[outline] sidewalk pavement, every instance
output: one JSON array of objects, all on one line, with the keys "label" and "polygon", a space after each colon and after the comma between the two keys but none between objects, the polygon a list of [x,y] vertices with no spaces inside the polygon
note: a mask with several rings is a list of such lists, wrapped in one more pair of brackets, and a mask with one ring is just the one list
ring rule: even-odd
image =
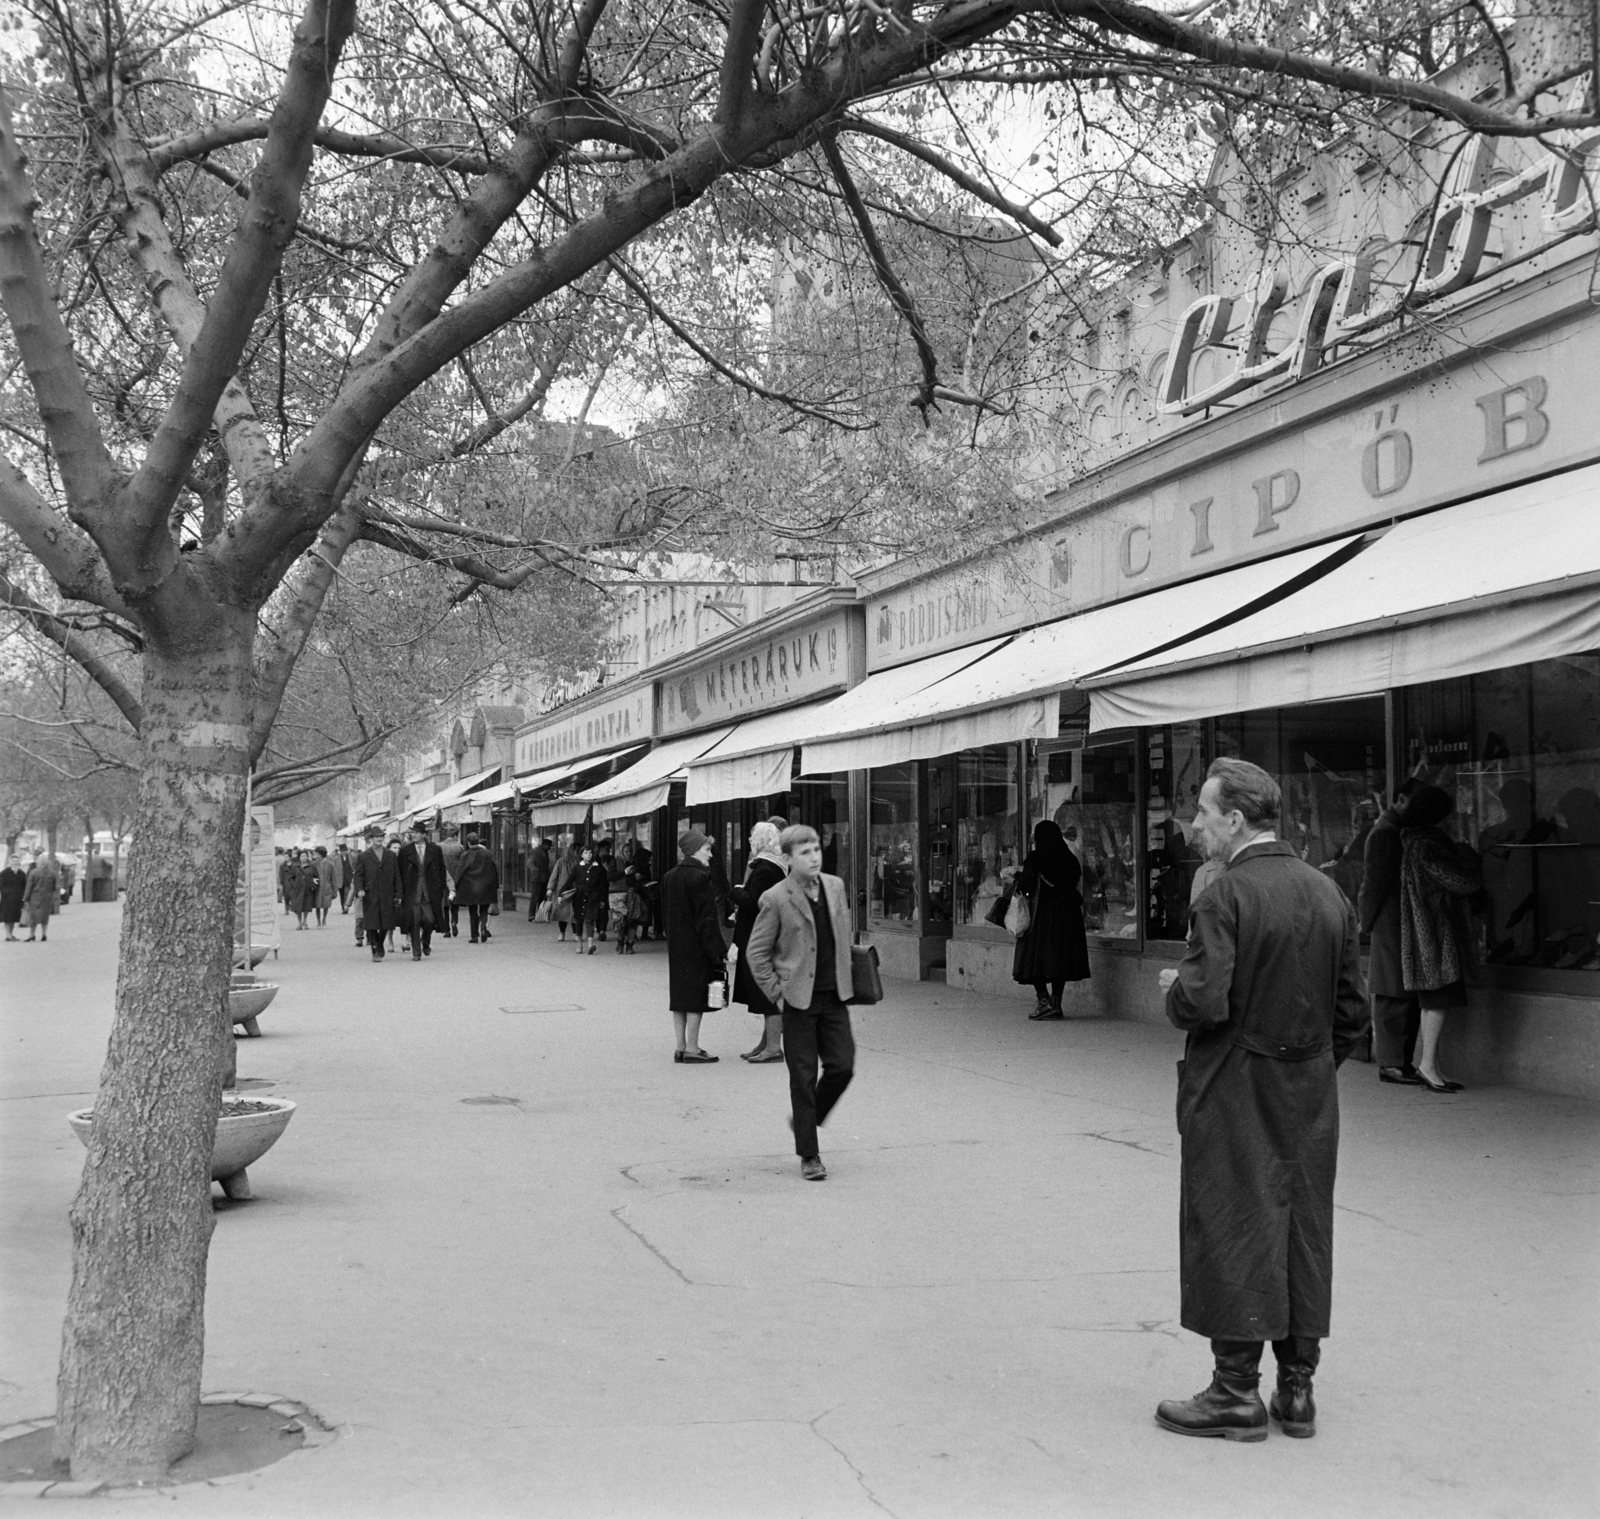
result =
[{"label": "sidewalk pavement", "polygon": [[[179,1489],[176,1510],[194,1516],[538,1516],[607,1519],[1002,1519],[1041,1516],[1538,1516],[1594,1514],[1600,1487],[1599,1107],[1505,1088],[1445,1097],[1379,1084],[1370,1065],[1345,1068],[1333,1335],[1317,1383],[1318,1437],[1250,1445],[1177,1438],[1153,1425],[1154,1404],[1205,1384],[1208,1347],[1177,1327],[1175,1072],[1179,1035],[1138,1022],[1030,1023],[1018,1004],[894,981],[880,1007],[857,1010],[858,1077],[822,1136],[829,1180],[804,1184],[788,1142],[784,1067],[741,1063],[757,1024],[739,1009],[707,1016],[704,1041],[720,1065],[674,1066],[660,946],[579,958],[546,928],[502,915],[489,945],[442,941],[430,960],[372,963],[338,914],[323,931],[285,932],[281,958],[260,968],[283,988],[240,1053],[240,1074],[300,1103],[286,1136],[251,1172],[257,1201],[220,1213],[211,1254],[206,1389],[275,1393],[306,1402],[342,1431],[335,1443],[218,1487]],[[63,1115],[91,1101],[110,1021],[119,907],[71,905],[39,946],[0,944],[5,1321],[0,1423],[49,1413],[69,1267],[67,1212],[84,1156]]]}]

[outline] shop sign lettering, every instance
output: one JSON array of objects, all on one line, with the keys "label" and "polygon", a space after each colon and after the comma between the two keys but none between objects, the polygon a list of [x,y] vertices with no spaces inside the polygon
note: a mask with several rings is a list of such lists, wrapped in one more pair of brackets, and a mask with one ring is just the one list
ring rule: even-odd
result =
[{"label": "shop sign lettering", "polygon": [[653,734],[653,700],[648,686],[610,702],[589,707],[579,713],[546,721],[517,735],[515,740],[516,768],[519,772],[551,767],[595,753],[649,739]]},{"label": "shop sign lettering", "polygon": [[680,677],[661,681],[662,733],[682,732],[786,705],[846,685],[848,677],[848,634],[843,613],[822,625],[775,637],[702,665]]},{"label": "shop sign lettering", "polygon": [[[1556,135],[1560,140],[1520,172],[1495,180],[1496,139],[1475,137],[1455,160],[1410,277],[1399,282],[1402,293],[1385,302],[1372,299],[1373,259],[1368,255],[1330,263],[1317,272],[1298,301],[1292,337],[1280,350],[1270,348],[1270,333],[1290,304],[1290,276],[1283,268],[1266,269],[1249,298],[1242,323],[1235,325],[1235,312],[1247,297],[1239,293],[1215,293],[1196,300],[1180,316],[1169,350],[1160,410],[1169,415],[1189,415],[1269,381],[1293,382],[1318,372],[1329,349],[1378,329],[1402,315],[1471,285],[1483,272],[1495,219],[1506,208],[1535,195],[1541,195],[1541,229],[1553,240],[1582,228],[1594,217],[1595,196],[1600,193],[1600,132],[1589,131]],[[1230,348],[1236,354],[1232,367],[1204,388],[1192,388],[1193,360],[1205,348]]]},{"label": "shop sign lettering", "polygon": [[[902,652],[975,640],[1000,623],[1010,614],[1008,599],[1000,585],[996,566],[969,567],[962,583],[927,594],[902,607],[886,602],[879,608],[873,621],[875,644],[878,651]],[[1064,587],[1070,574],[1070,552],[1064,541],[1054,546],[1051,569],[1052,583]]]}]

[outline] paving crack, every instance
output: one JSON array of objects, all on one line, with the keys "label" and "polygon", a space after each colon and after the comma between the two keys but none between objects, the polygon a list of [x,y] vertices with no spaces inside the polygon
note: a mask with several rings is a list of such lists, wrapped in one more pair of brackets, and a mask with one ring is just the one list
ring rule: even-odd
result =
[{"label": "paving crack", "polygon": [[1134,1149],[1162,1158],[1170,1158],[1169,1153],[1150,1148],[1149,1146],[1136,1141],[1116,1138],[1106,1131],[1078,1131],[1079,1137],[1086,1137]]},{"label": "paving crack", "polygon": [[1421,1234],[1417,1231],[1410,1230],[1392,1223],[1378,1215],[1351,1208],[1340,1204],[1335,1204],[1336,1211],[1346,1212],[1372,1221],[1387,1229],[1402,1233],[1414,1238],[1422,1238]]},{"label": "paving crack", "polygon": [[1163,1334],[1177,1341],[1182,1338],[1176,1328],[1168,1327],[1174,1321],[1164,1320],[1135,1321],[1131,1324],[1065,1325],[1052,1326],[1059,1332],[1101,1334],[1105,1333],[1126,1334]]},{"label": "paving crack", "polygon": [[692,1280],[638,1229],[622,1216],[626,1210],[625,1206],[611,1210],[611,1216],[631,1234],[657,1259],[687,1285],[696,1285]]},{"label": "paving crack", "polygon": [[850,1469],[867,1498],[874,1506],[895,1519],[893,1512],[877,1496],[867,1482],[864,1474],[842,1447],[822,1432],[818,1427],[821,1420],[827,1417],[835,1410],[829,1409],[808,1422],[808,1426],[814,1435],[838,1455]]}]

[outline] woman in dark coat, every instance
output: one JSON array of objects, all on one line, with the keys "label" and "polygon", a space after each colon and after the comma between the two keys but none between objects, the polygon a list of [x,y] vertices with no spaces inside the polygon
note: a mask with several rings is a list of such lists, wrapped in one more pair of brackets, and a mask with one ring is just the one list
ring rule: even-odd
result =
[{"label": "woman in dark coat", "polygon": [[307,928],[307,917],[316,906],[319,884],[315,867],[297,851],[292,857],[286,875],[286,905],[298,918],[297,928],[303,930]]},{"label": "woman in dark coat", "polygon": [[1066,982],[1089,979],[1090,970],[1080,890],[1081,868],[1055,821],[1044,819],[1034,826],[1033,849],[1026,857],[1014,881],[1013,892],[1026,894],[1031,911],[1031,926],[1018,940],[1014,951],[1013,980],[1034,986],[1037,996],[1036,1010],[1029,1016],[1036,1021],[1064,1018],[1062,1002]]},{"label": "woman in dark coat", "polygon": [[573,878],[573,922],[576,932],[579,954],[596,952],[598,934],[606,920],[609,892],[609,878],[606,866],[597,859],[592,848],[584,848]]},{"label": "woman in dark coat", "polygon": [[487,942],[491,936],[488,924],[490,909],[496,900],[499,889],[499,870],[492,854],[481,843],[476,834],[469,834],[465,841],[460,873],[456,882],[456,901],[469,909],[470,943]]},{"label": "woman in dark coat", "polygon": [[1482,888],[1482,860],[1471,847],[1450,838],[1438,825],[1454,810],[1453,799],[1441,788],[1426,784],[1412,793],[1402,819],[1401,900],[1401,961],[1405,989],[1417,996],[1421,1010],[1416,1070],[1425,1089],[1442,1093],[1462,1090],[1461,1084],[1444,1079],[1436,1061],[1446,1011],[1467,1006],[1465,978],[1478,962],[1478,939],[1469,902]]},{"label": "woman in dark coat", "polygon": [[758,915],[762,894],[785,879],[788,870],[779,849],[779,828],[765,820],[753,826],[750,836],[751,858],[743,884],[732,889],[735,903],[734,944],[737,951],[731,1000],[745,1005],[750,1012],[764,1020],[761,1037],[754,1048],[740,1057],[754,1064],[783,1060],[781,1011],[762,992],[749,968],[746,955],[750,935]]},{"label": "woman in dark coat", "polygon": [[26,873],[9,863],[0,873],[0,923],[5,927],[5,938],[9,941],[15,941],[14,929],[21,917]]},{"label": "woman in dark coat", "polygon": [[678,841],[682,862],[662,879],[662,900],[668,952],[670,1008],[673,1014],[676,1040],[675,1060],[679,1063],[715,1063],[719,1057],[703,1052],[698,1042],[702,1014],[711,1009],[710,984],[725,978],[726,966],[718,892],[709,866],[713,844],[708,836],[690,827]]}]

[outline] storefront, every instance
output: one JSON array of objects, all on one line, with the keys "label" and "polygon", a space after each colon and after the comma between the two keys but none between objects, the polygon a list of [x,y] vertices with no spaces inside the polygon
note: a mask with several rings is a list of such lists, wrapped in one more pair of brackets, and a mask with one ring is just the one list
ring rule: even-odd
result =
[{"label": "storefront", "polygon": [[[997,554],[878,589],[867,606],[869,687],[898,673],[913,687],[870,705],[875,720],[804,747],[802,771],[863,765],[869,819],[857,838],[870,857],[867,924],[890,969],[1022,998],[1033,994],[1010,981],[1012,939],[983,920],[1041,817],[1058,821],[1081,861],[1094,977],[1074,992],[1079,1011],[1160,1019],[1157,969],[1181,955],[1196,855],[1190,823],[1206,766],[1218,755],[1243,755],[1277,775],[1285,796],[1280,835],[1355,900],[1366,835],[1401,775],[1421,774],[1453,792],[1456,830],[1485,855],[1485,971],[1449,1037],[1452,1074],[1600,1097],[1600,527],[1600,438],[1588,413],[1600,362],[1600,323],[1587,303],[1588,255],[1451,312],[1448,343],[1416,330],[1141,449],[1069,489],[1054,520]],[[936,660],[964,650],[974,657],[928,681]],[[915,962],[894,943],[916,938]]]}]

